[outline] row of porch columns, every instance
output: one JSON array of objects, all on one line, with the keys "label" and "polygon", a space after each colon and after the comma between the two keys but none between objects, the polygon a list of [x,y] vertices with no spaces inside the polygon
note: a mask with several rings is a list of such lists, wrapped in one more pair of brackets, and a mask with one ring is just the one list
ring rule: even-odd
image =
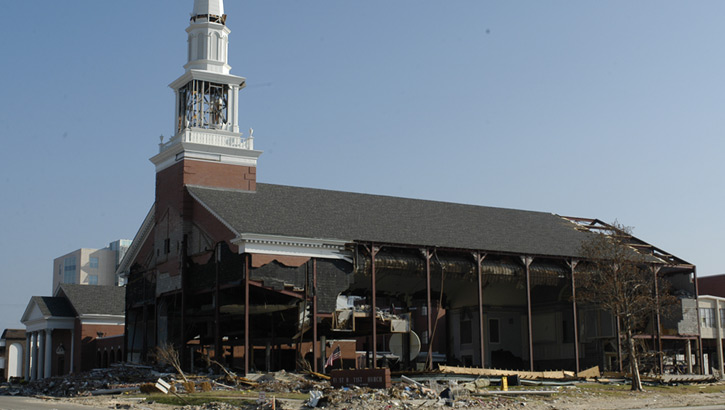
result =
[{"label": "row of porch columns", "polygon": [[[426,364],[427,369],[432,368],[433,327],[431,317],[432,308],[431,297],[431,273],[430,266],[433,253],[430,248],[421,249],[426,265],[426,276],[428,348]],[[534,258],[530,256],[521,256],[521,260],[525,267],[527,308],[529,368],[534,372],[533,325],[530,268]],[[370,242],[370,247],[364,246],[371,257],[371,276],[372,298],[370,317],[372,321],[372,345],[373,363],[372,367],[376,367],[377,340],[376,317],[376,272],[375,257],[381,248]],[[480,338],[480,367],[485,369],[485,349],[484,334],[482,273],[481,265],[487,254],[482,252],[474,252],[473,255],[477,268],[479,324]],[[574,345],[575,367],[576,372],[580,372],[579,349],[579,330],[577,312],[575,269],[579,262],[575,259],[565,261],[571,270],[572,304],[574,335]],[[662,353],[662,341],[659,310],[655,311],[657,328],[654,336],[658,342],[652,347]],[[619,358],[620,371],[622,371],[622,364],[620,342],[619,322],[617,319],[617,351]],[[657,276],[659,272],[659,267],[653,267],[655,294],[659,297],[657,286]],[[699,354],[698,360],[702,364],[702,339],[698,336]],[[692,272],[695,285],[695,291],[698,295],[696,270]],[[659,361],[659,368],[662,372],[662,358],[660,354]],[[316,331],[313,338],[315,346],[317,342]],[[718,330],[718,343],[722,336]],[[719,361],[722,367],[723,361],[721,357]],[[700,324],[698,308],[698,325]],[[721,353],[723,347],[719,344]],[[315,363],[317,358],[315,353]]]},{"label": "row of porch columns", "polygon": [[26,333],[26,340],[25,369],[25,380],[36,380],[51,377],[52,353],[52,336],[53,328]]}]

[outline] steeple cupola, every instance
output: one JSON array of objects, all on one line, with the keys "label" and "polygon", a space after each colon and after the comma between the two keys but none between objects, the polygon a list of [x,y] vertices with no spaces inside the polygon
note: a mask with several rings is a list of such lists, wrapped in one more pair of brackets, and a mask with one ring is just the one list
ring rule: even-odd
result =
[{"label": "steeple cupola", "polygon": [[231,68],[228,63],[229,35],[231,31],[226,25],[227,17],[224,13],[223,0],[195,0],[189,26],[186,30],[188,37],[188,58],[184,68],[186,72],[169,86],[175,91],[174,135],[167,141],[161,140],[159,154],[150,159],[156,166],[157,174],[183,161],[184,174],[183,183],[227,188],[254,189],[257,159],[262,152],[254,150],[252,134],[245,138],[239,129],[238,98],[239,91],[245,87],[245,78],[230,74]]}]

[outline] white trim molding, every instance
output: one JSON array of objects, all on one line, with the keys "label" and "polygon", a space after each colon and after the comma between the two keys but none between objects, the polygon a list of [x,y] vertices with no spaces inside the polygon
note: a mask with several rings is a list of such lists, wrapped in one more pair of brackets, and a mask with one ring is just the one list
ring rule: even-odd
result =
[{"label": "white trim molding", "polygon": [[82,325],[105,325],[120,326],[125,324],[125,316],[113,315],[91,314],[85,314],[77,316]]},{"label": "white trim molding", "polygon": [[[228,139],[229,143],[223,146],[225,136],[219,136],[217,140],[209,139],[213,142],[219,142],[220,145],[211,145],[188,141],[184,141],[185,136],[191,135],[190,139],[194,138],[195,132],[183,131],[166,143],[161,143],[160,153],[149,159],[155,165],[157,173],[185,159],[234,165],[256,167],[258,158],[263,152],[242,148],[243,146],[253,147],[253,137],[242,139],[241,136]],[[204,137],[199,137],[200,142]],[[206,133],[212,136],[213,133]]]},{"label": "white trim molding", "polygon": [[250,233],[242,233],[231,242],[239,247],[239,253],[262,254],[310,257],[332,259],[341,259],[352,263],[352,253],[345,248],[345,245],[353,241],[348,240],[328,239],[296,237]]},{"label": "white trim molding", "polygon": [[126,252],[117,269],[114,275],[126,278],[130,270],[131,263],[136,260],[137,257],[143,244],[147,239],[151,232],[155,224],[155,210],[156,204],[154,203],[146,216],[141,226],[134,237],[131,244]]},{"label": "white trim molding", "polygon": [[26,322],[22,323],[26,326],[26,332],[35,332],[43,330],[52,329],[59,329],[70,330],[74,329],[75,318],[69,317],[55,317],[52,316],[41,319]]}]

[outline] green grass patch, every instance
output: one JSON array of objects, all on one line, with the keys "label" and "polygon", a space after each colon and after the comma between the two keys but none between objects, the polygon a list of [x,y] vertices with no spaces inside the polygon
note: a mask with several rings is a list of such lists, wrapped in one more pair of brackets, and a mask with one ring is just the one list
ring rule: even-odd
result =
[{"label": "green grass patch", "polygon": [[241,407],[252,403],[256,400],[250,399],[243,399],[204,397],[195,397],[186,395],[184,396],[178,397],[174,395],[151,395],[147,400],[158,403],[177,406],[194,405],[201,405],[212,402],[221,402]]},{"label": "green grass patch", "polygon": [[[691,384],[669,385],[650,385],[644,384],[643,388],[645,392],[661,393],[682,394],[711,393],[721,393],[725,392],[725,385],[719,384],[714,385],[706,384]],[[629,383],[623,384],[609,384],[587,383],[577,384],[578,389],[583,392],[614,396],[619,396],[627,394],[631,392],[631,386]]]},{"label": "green grass patch", "polygon": [[[147,400],[164,404],[184,406],[189,404],[194,405],[201,405],[212,402],[222,402],[238,406],[242,406],[256,402],[259,396],[259,392],[253,391],[228,391],[195,392],[190,394],[180,393],[178,398],[175,394],[167,394],[156,393],[148,395],[141,395],[138,397],[146,397]],[[274,393],[266,392],[267,399],[275,398],[305,400],[309,398],[309,394],[295,393]]]}]

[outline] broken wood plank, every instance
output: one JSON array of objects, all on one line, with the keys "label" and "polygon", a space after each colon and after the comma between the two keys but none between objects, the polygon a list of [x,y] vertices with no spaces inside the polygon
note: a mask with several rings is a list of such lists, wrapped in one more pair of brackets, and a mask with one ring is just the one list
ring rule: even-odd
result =
[{"label": "broken wood plank", "polygon": [[464,375],[489,376],[499,377],[504,376],[513,376],[517,375],[521,378],[526,379],[555,379],[559,380],[564,379],[570,379],[574,378],[573,372],[561,371],[545,371],[537,372],[513,370],[484,369],[478,368],[470,368],[451,366],[440,365],[439,369],[442,373]]},{"label": "broken wood plank", "polygon": [[307,373],[314,376],[319,379],[323,380],[327,380],[327,381],[331,380],[330,376],[329,376],[319,373],[312,371],[307,372]]},{"label": "broken wood plank", "polygon": [[601,377],[599,366],[594,366],[594,367],[584,370],[578,373],[577,372],[577,377],[586,379],[597,378]]},{"label": "broken wood plank", "polygon": [[243,377],[237,377],[236,380],[239,383],[244,384],[248,386],[254,387],[258,386],[259,383],[255,382]]}]

